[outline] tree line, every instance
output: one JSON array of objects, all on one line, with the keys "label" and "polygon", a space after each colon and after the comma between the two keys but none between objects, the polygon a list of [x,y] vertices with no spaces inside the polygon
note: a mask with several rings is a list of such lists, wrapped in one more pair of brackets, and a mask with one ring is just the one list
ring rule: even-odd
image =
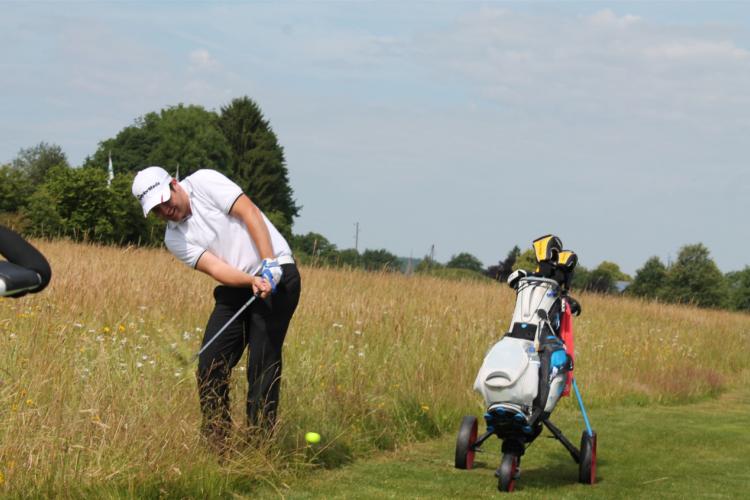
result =
[{"label": "tree line", "polygon": [[[632,277],[622,271],[616,263],[605,260],[591,270],[579,264],[574,273],[571,285],[572,290],[608,294],[619,294],[670,303],[689,304],[701,307],[750,311],[750,268],[723,274],[710,256],[709,250],[701,243],[684,245],[679,251],[676,261],[665,266],[658,257],[651,257]],[[311,232],[304,235],[293,235],[291,242],[295,254],[307,264],[395,272],[427,274],[447,278],[476,279],[490,279],[504,282],[513,271],[520,269],[531,271],[536,269],[534,250],[530,248],[523,252],[515,245],[505,258],[486,268],[479,259],[466,251],[455,255],[445,263],[438,262],[428,255],[420,259],[399,257],[383,249],[360,252],[352,248],[340,250],[320,233]]]},{"label": "tree line", "polygon": [[[18,156],[8,164],[0,166],[0,210],[3,214],[1,222],[15,226],[24,233],[35,236],[63,236],[79,241],[95,241],[100,243],[158,245],[163,237],[164,223],[154,218],[144,219],[138,203],[131,193],[132,180],[137,170],[157,164],[181,179],[202,167],[220,171],[236,182],[256,203],[283,234],[290,237],[293,219],[299,212],[288,177],[284,154],[275,134],[256,103],[246,96],[232,100],[217,113],[195,105],[179,105],[152,112],[138,118],[114,137],[102,141],[80,167],[72,168],[60,146],[43,142],[19,152]],[[114,176],[110,183],[108,168],[111,157]]]},{"label": "tree line", "polygon": [[[320,233],[294,234],[291,227],[301,208],[293,197],[283,150],[267,119],[254,101],[246,96],[233,100],[217,112],[194,105],[176,105],[138,118],[114,137],[103,140],[81,166],[71,167],[61,147],[43,142],[20,151],[10,163],[0,166],[0,223],[14,228],[29,236],[60,237],[110,244],[162,245],[164,223],[154,217],[144,218],[140,206],[130,192],[135,171],[150,165],[161,165],[176,177],[184,178],[199,168],[210,168],[220,171],[239,184],[289,241],[298,259],[307,264],[356,268],[374,271],[417,273],[449,278],[505,281],[512,271],[519,268],[533,270],[536,266],[533,249],[523,251],[516,245],[496,264],[485,268],[480,260],[468,252],[457,253],[446,263],[439,263],[430,255],[415,259],[397,256],[385,249],[339,249]],[[664,265],[658,257],[652,257],[631,277],[621,271],[617,264],[606,260],[591,270],[579,265],[573,277],[572,289],[611,294],[623,291],[627,295],[675,303],[688,303],[703,307],[750,310],[750,267],[722,275],[704,245],[699,243],[682,247],[675,262]],[[114,176],[110,180],[108,166],[111,158]]]}]

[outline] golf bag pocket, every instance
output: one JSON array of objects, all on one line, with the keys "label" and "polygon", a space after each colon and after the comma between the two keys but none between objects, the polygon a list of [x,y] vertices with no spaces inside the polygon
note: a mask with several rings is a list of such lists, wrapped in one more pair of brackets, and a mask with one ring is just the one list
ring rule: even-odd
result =
[{"label": "golf bag pocket", "polygon": [[539,359],[531,341],[506,336],[494,345],[486,355],[475,381],[474,388],[483,396],[487,406],[498,403],[511,403],[523,406],[530,407],[537,394],[539,382]]},{"label": "golf bag pocket", "polygon": [[542,408],[544,412],[548,413],[552,412],[561,396],[565,386],[566,375],[572,368],[572,361],[566,351],[563,343],[556,336],[548,336],[540,349],[540,370],[538,394],[534,404],[535,407]]}]

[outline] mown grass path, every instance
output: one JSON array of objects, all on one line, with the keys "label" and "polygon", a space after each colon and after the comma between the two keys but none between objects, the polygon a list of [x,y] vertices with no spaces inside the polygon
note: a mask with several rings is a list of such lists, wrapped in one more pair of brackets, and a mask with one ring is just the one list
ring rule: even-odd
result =
[{"label": "mown grass path", "polygon": [[[563,447],[545,431],[529,449],[523,459],[521,480],[512,496],[517,498],[750,498],[750,388],[744,387],[724,394],[718,398],[687,405],[671,406],[625,406],[592,410],[590,416],[599,436],[598,484],[591,486],[577,484],[577,467]],[[494,472],[499,460],[499,440],[495,439],[487,442],[474,470],[466,471],[453,469],[454,435],[447,435],[440,439],[374,457],[337,470],[315,472],[276,491],[262,491],[263,498],[495,498],[504,494],[497,491]],[[553,419],[576,444],[583,426],[573,401],[566,400]]]}]

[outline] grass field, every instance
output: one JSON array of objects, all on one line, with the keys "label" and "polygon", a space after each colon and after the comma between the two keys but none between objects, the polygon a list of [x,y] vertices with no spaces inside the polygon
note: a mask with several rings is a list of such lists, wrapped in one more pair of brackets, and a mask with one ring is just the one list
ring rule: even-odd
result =
[{"label": "grass field", "polygon": [[[653,404],[648,407],[615,406],[593,410],[590,415],[599,437],[598,471],[596,485],[577,484],[578,467],[555,439],[538,438],[523,457],[521,477],[511,498],[585,498],[606,499],[701,498],[744,499],[750,489],[750,391],[747,387],[722,394],[718,398],[680,405]],[[395,452],[384,452],[346,467],[300,478],[283,487],[265,488],[253,494],[253,498],[332,499],[359,498],[501,498],[494,472],[500,461],[499,440],[493,439],[485,443],[474,470],[458,470],[453,468],[455,433],[406,447]],[[584,426],[572,401],[563,400],[553,419],[576,443]]]},{"label": "grass field", "polygon": [[[222,464],[199,442],[197,430],[200,419],[193,367],[180,361],[197,351],[211,306],[212,280],[177,263],[165,250],[99,247],[62,241],[37,243],[53,266],[53,283],[41,294],[0,302],[0,492],[10,496],[103,497],[232,497],[293,483],[320,467],[333,468],[384,450],[397,450],[447,433],[451,442],[461,414],[482,412],[481,398],[470,389],[484,353],[507,329],[513,307],[513,291],[499,284],[303,267],[303,295],[285,345],[280,429],[276,440],[260,449],[243,443],[239,424],[233,453]],[[637,409],[656,403],[666,406],[705,402],[735,389],[746,367],[750,341],[750,315],[703,310],[617,298],[582,295],[583,314],[576,322],[577,376],[592,412],[606,411],[613,406]],[[243,422],[241,402],[246,385],[241,362],[233,377],[235,422]],[[313,451],[301,438],[309,429],[321,433],[324,441]]]}]

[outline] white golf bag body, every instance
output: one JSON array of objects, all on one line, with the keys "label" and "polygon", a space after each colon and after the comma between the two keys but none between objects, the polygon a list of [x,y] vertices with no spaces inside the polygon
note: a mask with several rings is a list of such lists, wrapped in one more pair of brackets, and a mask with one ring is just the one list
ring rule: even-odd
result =
[{"label": "white golf bag body", "polygon": [[[540,387],[540,345],[544,344],[546,337],[554,332],[556,318],[550,318],[551,312],[560,299],[560,291],[558,283],[554,280],[540,277],[523,277],[518,281],[516,303],[509,332],[489,350],[485,357],[474,384],[474,389],[481,393],[488,408],[500,404],[512,405],[522,411],[527,417],[531,414],[534,401],[539,393]],[[566,375],[567,357],[564,350],[558,347],[552,353],[551,367],[548,371],[549,392],[543,407],[543,411],[549,413],[554,409],[564,388]],[[554,337],[558,345],[563,345]]]}]

